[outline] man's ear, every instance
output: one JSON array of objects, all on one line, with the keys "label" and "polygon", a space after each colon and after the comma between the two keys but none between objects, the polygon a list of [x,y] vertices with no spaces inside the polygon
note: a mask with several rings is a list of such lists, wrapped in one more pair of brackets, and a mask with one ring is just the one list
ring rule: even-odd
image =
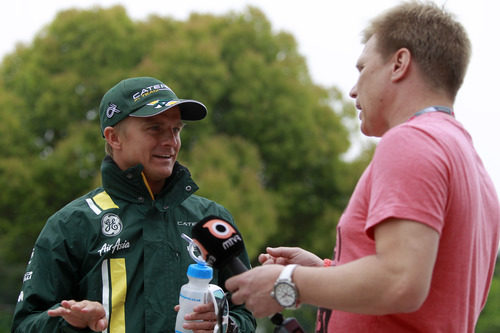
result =
[{"label": "man's ear", "polygon": [[121,142],[119,134],[116,128],[109,126],[104,129],[103,133],[106,140],[113,150],[117,150],[121,148]]},{"label": "man's ear", "polygon": [[411,60],[412,62],[411,52],[406,48],[401,48],[395,52],[391,60],[392,62],[392,70],[391,77],[394,83],[403,79],[409,74],[410,70]]}]

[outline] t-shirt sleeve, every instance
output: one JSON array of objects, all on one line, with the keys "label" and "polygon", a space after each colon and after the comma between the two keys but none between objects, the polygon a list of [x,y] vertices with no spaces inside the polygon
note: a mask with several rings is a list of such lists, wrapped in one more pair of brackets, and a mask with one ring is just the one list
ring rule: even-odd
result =
[{"label": "t-shirt sleeve", "polygon": [[448,189],[449,169],[445,150],[436,138],[420,129],[406,124],[392,129],[386,133],[379,143],[372,161],[372,185],[370,191],[370,202],[365,230],[368,236],[373,239],[373,230],[376,225],[389,218],[397,218],[419,222],[425,224],[441,233],[448,196]]}]

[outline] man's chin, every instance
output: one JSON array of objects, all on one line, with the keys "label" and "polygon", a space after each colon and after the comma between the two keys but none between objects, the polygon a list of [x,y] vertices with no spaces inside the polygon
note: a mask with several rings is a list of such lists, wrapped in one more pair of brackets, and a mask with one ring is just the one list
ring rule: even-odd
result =
[{"label": "man's chin", "polygon": [[369,136],[369,132],[364,123],[365,122],[361,122],[360,127],[360,129],[361,133],[367,136]]},{"label": "man's chin", "polygon": [[145,170],[144,173],[149,182],[159,182],[163,181],[168,178],[172,175],[172,168],[168,168],[170,169],[163,170],[159,170],[151,171]]}]

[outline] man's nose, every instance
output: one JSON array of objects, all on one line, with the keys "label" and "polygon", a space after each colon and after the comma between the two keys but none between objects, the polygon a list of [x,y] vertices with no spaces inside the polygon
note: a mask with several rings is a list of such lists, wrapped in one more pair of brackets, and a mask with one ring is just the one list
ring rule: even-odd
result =
[{"label": "man's nose", "polygon": [[355,84],[351,89],[349,93],[349,96],[354,99],[357,97],[357,84]]}]

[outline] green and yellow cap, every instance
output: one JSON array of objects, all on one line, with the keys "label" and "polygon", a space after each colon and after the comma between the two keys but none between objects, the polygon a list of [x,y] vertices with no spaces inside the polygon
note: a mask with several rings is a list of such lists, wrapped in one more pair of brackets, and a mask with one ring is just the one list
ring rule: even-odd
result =
[{"label": "green and yellow cap", "polygon": [[206,106],[196,100],[179,99],[172,90],[165,84],[159,80],[151,77],[136,77],[122,80],[110,89],[102,98],[99,109],[102,135],[105,128],[109,126],[113,126],[128,116],[139,117],[149,117],[157,115],[175,106],[179,106],[181,114],[181,119],[194,121],[203,119],[207,113]]}]

